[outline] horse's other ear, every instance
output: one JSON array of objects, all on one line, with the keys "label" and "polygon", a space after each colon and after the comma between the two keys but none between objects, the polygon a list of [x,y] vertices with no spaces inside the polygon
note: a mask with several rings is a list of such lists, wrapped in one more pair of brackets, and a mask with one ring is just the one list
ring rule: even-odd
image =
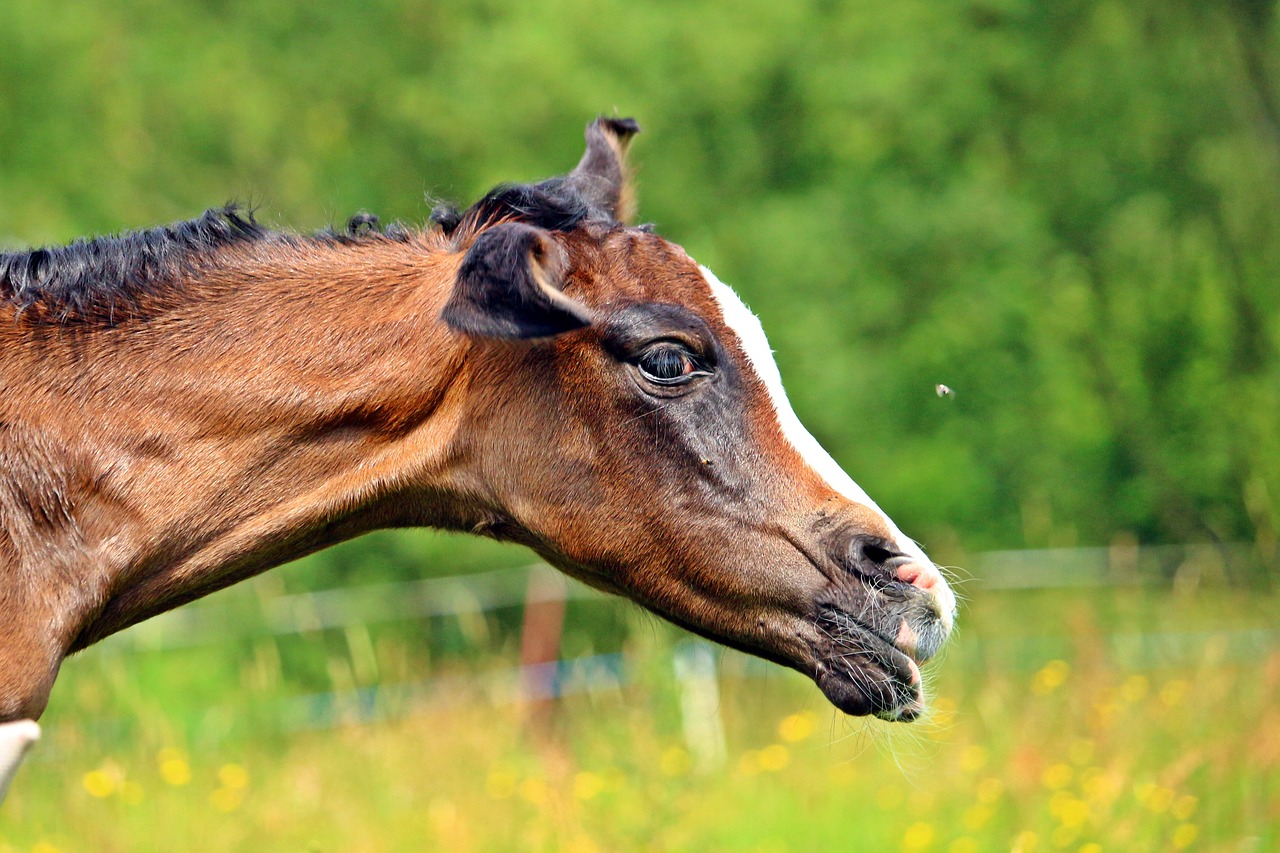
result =
[{"label": "horse's other ear", "polygon": [[568,182],[587,202],[593,214],[622,222],[629,222],[635,213],[633,189],[626,160],[626,154],[632,138],[640,129],[635,120],[630,118],[617,119],[600,117],[586,127],[586,150],[579,163],[567,178]]},{"label": "horse's other ear", "polygon": [[451,329],[471,335],[515,339],[545,338],[588,326],[592,320],[587,308],[561,292],[567,260],[564,250],[543,229],[517,222],[508,222],[486,229],[471,245],[458,271],[452,294],[440,316]]}]

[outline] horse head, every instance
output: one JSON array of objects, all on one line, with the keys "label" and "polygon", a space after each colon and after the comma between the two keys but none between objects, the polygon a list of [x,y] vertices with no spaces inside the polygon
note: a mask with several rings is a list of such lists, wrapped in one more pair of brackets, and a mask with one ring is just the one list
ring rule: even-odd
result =
[{"label": "horse head", "polygon": [[457,253],[457,270],[442,319],[467,349],[457,380],[468,392],[449,485],[473,530],[527,545],[561,570],[593,586],[620,594],[701,635],[799,670],[812,678],[834,704],[846,713],[909,721],[924,709],[919,665],[935,654],[952,628],[957,600],[937,567],[838,465],[803,426],[789,403],[761,323],[730,287],[653,229],[628,225],[632,194],[624,155],[637,127],[631,120],[600,119],[586,128],[587,151],[571,174],[535,184],[499,187],[465,212],[442,220]]}]

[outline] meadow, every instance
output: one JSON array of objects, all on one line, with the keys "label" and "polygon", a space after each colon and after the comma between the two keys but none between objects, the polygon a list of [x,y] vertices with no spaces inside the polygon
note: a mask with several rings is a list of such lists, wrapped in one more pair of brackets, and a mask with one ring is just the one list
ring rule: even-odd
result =
[{"label": "meadow", "polygon": [[[264,850],[371,851],[407,849],[569,851],[621,850],[780,851],[814,848],[920,851],[1264,851],[1280,842],[1280,596],[1205,579],[1018,590],[972,578],[957,637],[939,662],[925,668],[933,697],[931,717],[911,726],[842,718],[804,677],[716,648],[717,701],[689,716],[676,664],[695,641],[628,604],[592,594],[570,600],[564,653],[613,677],[578,679],[567,668],[564,694],[535,725],[511,677],[518,655],[518,606],[342,626],[279,633],[187,633],[190,643],[151,643],[157,633],[125,634],[68,662],[45,720],[45,739],[19,778],[0,823],[0,853],[74,851]],[[198,617],[270,611],[300,570],[291,567],[189,609]],[[723,756],[696,739],[709,721],[723,728]]]}]

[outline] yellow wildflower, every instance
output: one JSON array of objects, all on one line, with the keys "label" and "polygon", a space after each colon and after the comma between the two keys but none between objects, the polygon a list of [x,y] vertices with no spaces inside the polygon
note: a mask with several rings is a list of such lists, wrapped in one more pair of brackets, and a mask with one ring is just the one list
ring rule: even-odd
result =
[{"label": "yellow wildflower", "polygon": [[788,750],[780,744],[773,744],[761,750],[758,759],[761,768],[766,771],[777,772],[786,767],[790,759]]},{"label": "yellow wildflower", "polygon": [[965,811],[962,817],[962,821],[966,829],[970,831],[976,832],[982,829],[988,822],[992,816],[992,810],[990,806],[980,804],[971,807]]},{"label": "yellow wildflower", "polygon": [[240,806],[243,800],[243,789],[220,787],[210,794],[210,802],[214,809],[223,813],[230,813]]},{"label": "yellow wildflower", "polygon": [[184,761],[177,759],[172,759],[163,763],[160,768],[161,775],[165,782],[175,786],[182,786],[188,784],[192,777],[190,766]]},{"label": "yellow wildflower", "polygon": [[1117,777],[1106,773],[1099,768],[1094,767],[1086,769],[1081,777],[1081,789],[1087,800],[1094,804],[1104,804],[1114,800],[1122,788],[1122,781]]},{"label": "yellow wildflower", "polygon": [[1090,808],[1086,802],[1063,792],[1059,792],[1066,795],[1056,803],[1052,809],[1054,815],[1062,825],[1070,827],[1079,827],[1087,820],[1090,814]]},{"label": "yellow wildflower", "polygon": [[549,792],[547,782],[539,777],[531,777],[524,780],[519,787],[520,796],[532,805],[542,805],[547,801]]},{"label": "yellow wildflower", "polygon": [[988,752],[984,747],[976,745],[971,745],[965,749],[961,755],[960,765],[962,770],[969,773],[975,772],[986,766],[988,759]]},{"label": "yellow wildflower", "polygon": [[1074,775],[1074,770],[1070,765],[1063,763],[1058,763],[1047,768],[1042,775],[1042,782],[1048,789],[1055,790],[1063,788],[1070,783]]},{"label": "yellow wildflower", "polygon": [[933,842],[935,834],[934,826],[925,822],[917,822],[908,827],[904,835],[902,844],[904,851],[921,851],[927,849]]},{"label": "yellow wildflower", "polygon": [[1189,795],[1184,795],[1176,800],[1170,809],[1170,813],[1177,819],[1183,821],[1188,821],[1194,814],[1198,805],[1198,800],[1195,796]]},{"label": "yellow wildflower", "polygon": [[1172,789],[1157,785],[1143,785],[1139,794],[1139,799],[1146,808],[1155,813],[1162,813],[1168,810],[1173,803],[1176,794]]},{"label": "yellow wildflower", "polygon": [[1012,847],[1012,853],[1030,853],[1036,849],[1039,843],[1039,839],[1036,833],[1028,830],[1019,833],[1014,839]]},{"label": "yellow wildflower", "polygon": [[248,775],[246,770],[240,765],[232,763],[222,765],[218,772],[218,777],[223,786],[233,789],[240,789],[246,787],[248,783]]},{"label": "yellow wildflower", "polygon": [[598,774],[588,771],[577,772],[574,777],[573,790],[575,798],[582,800],[589,800],[594,798],[603,790],[604,782]]},{"label": "yellow wildflower", "polygon": [[187,757],[186,753],[178,749],[170,747],[160,749],[157,753],[157,766],[161,765],[167,761],[172,760],[181,760],[185,761]]},{"label": "yellow wildflower", "polygon": [[1033,694],[1040,696],[1047,695],[1064,684],[1071,671],[1071,666],[1065,661],[1057,659],[1050,661],[1034,675],[1031,687]]},{"label": "yellow wildflower", "polygon": [[104,770],[99,769],[85,773],[82,778],[83,787],[92,796],[96,798],[106,798],[115,792],[117,787],[117,781],[114,775]]},{"label": "yellow wildflower", "polygon": [[813,735],[816,730],[817,722],[817,716],[813,712],[805,711],[785,717],[778,725],[778,735],[783,742],[790,743],[795,743],[806,739]]},{"label": "yellow wildflower", "polygon": [[172,748],[163,748],[157,755],[157,760],[161,776],[167,783],[176,786],[182,786],[188,784],[191,780],[191,769],[185,754],[179,750]]},{"label": "yellow wildflower", "polygon": [[1172,837],[1172,843],[1175,848],[1180,850],[1188,848],[1195,842],[1199,835],[1199,831],[1196,825],[1188,823],[1183,823],[1177,827]]}]

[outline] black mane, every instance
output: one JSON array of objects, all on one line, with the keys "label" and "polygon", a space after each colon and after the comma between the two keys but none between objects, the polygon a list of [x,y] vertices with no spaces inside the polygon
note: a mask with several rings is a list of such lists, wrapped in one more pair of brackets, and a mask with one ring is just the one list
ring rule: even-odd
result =
[{"label": "black mane", "polygon": [[76,240],[68,245],[0,254],[0,297],[32,320],[62,323],[113,323],[133,313],[139,299],[163,290],[210,252],[237,245],[269,241],[289,242],[303,239],[345,244],[376,237],[404,240],[409,232],[397,224],[381,230],[376,216],[364,213],[352,217],[343,233],[330,228],[308,239],[260,226],[252,212],[234,203],[206,211],[202,216],[169,225],[115,235]]},{"label": "black mane", "polygon": [[219,248],[266,239],[272,233],[257,223],[252,215],[233,204],[208,211],[198,218],[169,225],[111,236],[77,240],[67,245],[0,254],[0,294],[22,313],[34,309],[39,318],[65,322],[114,319],[117,311],[125,315],[138,298],[169,282],[197,256]]},{"label": "black mane", "polygon": [[[330,228],[308,237],[268,229],[257,222],[252,212],[234,203],[206,211],[200,217],[168,225],[110,236],[79,239],[67,245],[0,254],[0,302],[8,301],[21,316],[38,323],[112,325],[136,313],[140,299],[164,292],[213,251],[233,246],[271,241],[290,243],[302,241],[347,245],[373,239],[407,241],[414,233],[397,223],[382,229],[376,216],[364,212],[352,217],[341,232]],[[463,212],[443,204],[432,212],[431,222],[446,235],[464,239],[499,221],[518,220],[552,231],[570,231],[592,216],[589,205],[564,178],[554,178],[535,184],[501,184]]]}]

